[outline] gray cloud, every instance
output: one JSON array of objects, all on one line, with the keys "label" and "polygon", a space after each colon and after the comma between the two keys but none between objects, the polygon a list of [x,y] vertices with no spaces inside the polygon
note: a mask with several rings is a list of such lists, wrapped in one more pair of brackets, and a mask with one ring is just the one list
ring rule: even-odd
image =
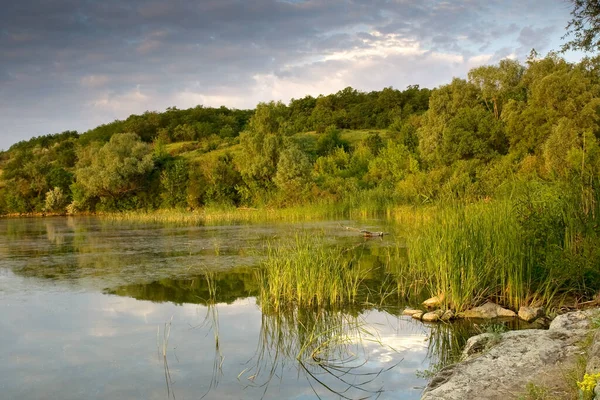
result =
[{"label": "gray cloud", "polygon": [[[258,101],[278,96],[286,100],[302,91],[311,92],[325,76],[335,76],[339,86],[355,85],[358,89],[371,90],[391,85],[401,87],[412,80],[432,84],[449,80],[452,73],[463,74],[478,55],[521,55],[529,45],[543,52],[555,44],[569,15],[561,0],[542,2],[456,0],[452,1],[429,0],[421,2],[406,0],[313,0],[297,1],[257,0],[155,0],[105,1],[79,0],[22,0],[4,5],[0,18],[0,119],[4,122],[0,130],[0,149],[29,136],[69,129],[85,130],[99,123],[127,117],[128,113],[175,105],[183,107],[198,101],[219,105],[251,107]],[[415,64],[428,69],[414,71]],[[378,79],[374,71],[386,79]]]}]

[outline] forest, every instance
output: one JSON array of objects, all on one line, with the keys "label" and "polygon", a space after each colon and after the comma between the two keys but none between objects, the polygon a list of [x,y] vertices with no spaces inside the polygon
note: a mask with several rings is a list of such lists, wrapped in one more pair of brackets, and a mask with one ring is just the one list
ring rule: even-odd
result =
[{"label": "forest", "polygon": [[498,64],[471,69],[466,80],[457,78],[433,90],[410,86],[405,91],[391,88],[365,93],[349,87],[334,94],[291,100],[287,105],[280,102],[259,103],[254,110],[197,107],[186,110],[170,107],[164,112],[148,112],[102,125],[81,134],[73,131],[38,137],[18,143],[0,154],[0,210],[1,214],[86,212],[166,209],[177,208],[195,210],[207,206],[281,207],[319,203],[370,204],[375,210],[398,204],[423,204],[456,200],[472,202],[510,196],[519,185],[534,185],[578,197],[592,214],[598,185],[599,153],[600,58],[587,58],[572,64],[552,53],[541,59],[533,53],[524,65],[506,58]]}]

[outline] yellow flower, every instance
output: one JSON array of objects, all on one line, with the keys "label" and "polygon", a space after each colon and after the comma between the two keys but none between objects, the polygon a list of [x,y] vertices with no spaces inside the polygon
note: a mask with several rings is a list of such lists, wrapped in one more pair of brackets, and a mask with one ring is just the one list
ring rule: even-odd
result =
[{"label": "yellow flower", "polygon": [[581,382],[577,382],[577,385],[579,388],[584,394],[593,392],[596,386],[598,379],[600,379],[600,373],[593,374],[591,375],[586,373],[584,376],[583,380]]}]

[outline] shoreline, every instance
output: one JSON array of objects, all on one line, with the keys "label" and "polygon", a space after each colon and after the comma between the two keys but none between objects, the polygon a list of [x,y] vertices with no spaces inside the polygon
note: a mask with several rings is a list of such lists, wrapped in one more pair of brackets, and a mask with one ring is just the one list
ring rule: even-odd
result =
[{"label": "shoreline", "polygon": [[422,400],[453,400],[474,398],[495,400],[518,399],[575,398],[592,399],[594,394],[584,384],[586,379],[595,383],[595,378],[591,378],[600,372],[600,308],[594,308],[583,311],[575,311],[557,316],[552,322],[548,330],[535,329],[502,333],[486,333],[471,337],[462,352],[461,360],[438,371],[422,394]]}]

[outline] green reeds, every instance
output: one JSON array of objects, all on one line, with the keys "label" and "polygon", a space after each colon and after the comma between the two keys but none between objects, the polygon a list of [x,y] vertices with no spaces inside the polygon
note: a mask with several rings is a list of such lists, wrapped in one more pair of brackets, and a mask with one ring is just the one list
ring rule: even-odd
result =
[{"label": "green reeds", "polygon": [[192,211],[176,209],[158,210],[146,212],[142,211],[120,212],[99,214],[107,219],[118,221],[145,222],[190,225],[202,224],[207,225],[215,224],[234,223],[286,222],[310,221],[337,218],[348,218],[348,210],[335,205],[326,204],[285,208],[243,208],[227,207],[217,208],[209,207]]},{"label": "green reeds", "polygon": [[260,299],[263,309],[267,308],[276,312],[289,306],[308,307],[336,307],[355,304],[362,281],[368,272],[354,267],[352,259],[348,260],[340,249],[329,247],[323,244],[324,236],[311,237],[305,234],[297,234],[292,243],[285,243],[277,246],[269,245],[267,249],[267,257],[260,265],[257,274],[260,288]]},{"label": "green reeds", "polygon": [[373,203],[360,204],[323,203],[282,208],[260,207],[262,208],[209,207],[192,211],[188,211],[180,209],[162,209],[151,211],[110,212],[97,214],[108,220],[121,221],[160,223],[186,225],[236,223],[288,222],[315,221],[329,219],[347,219],[386,218],[409,226],[420,225],[431,218],[433,207],[421,207],[390,205],[385,205]]},{"label": "green reeds", "polygon": [[460,311],[487,300],[491,300],[516,310],[521,306],[533,303],[557,306],[568,294],[584,295],[586,290],[592,293],[598,289],[598,282],[593,274],[594,268],[588,265],[578,266],[573,260],[585,260],[585,256],[578,255],[572,244],[573,230],[567,222],[574,219],[569,210],[569,203],[561,201],[560,197],[539,196],[526,202],[510,200],[480,203],[467,205],[455,204],[438,209],[431,221],[408,238],[410,267],[406,273],[417,276],[427,275],[426,283],[431,295],[443,294],[446,307]]},{"label": "green reeds", "polygon": [[411,267],[422,274],[424,270],[429,277],[428,284],[432,295],[444,294],[446,305],[460,311],[486,298],[493,297],[503,304],[516,308],[525,297],[528,291],[531,278],[528,274],[530,261],[524,248],[520,230],[510,204],[498,202],[492,205],[484,203],[467,207],[458,205],[438,210],[432,222],[423,229],[419,235],[411,236],[408,244]]}]

